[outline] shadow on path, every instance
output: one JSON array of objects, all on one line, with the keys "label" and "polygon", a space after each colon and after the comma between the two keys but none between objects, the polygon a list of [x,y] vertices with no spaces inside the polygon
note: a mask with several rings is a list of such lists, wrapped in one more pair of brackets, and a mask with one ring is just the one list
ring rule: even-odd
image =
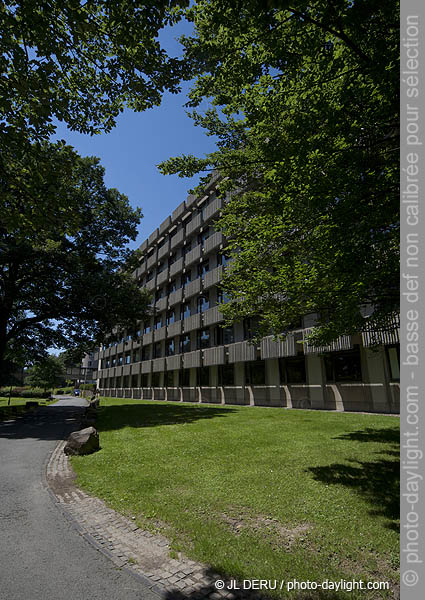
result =
[{"label": "shadow on path", "polygon": [[87,404],[85,400],[74,399],[70,400],[64,399],[55,404],[48,406],[43,406],[34,410],[27,411],[10,420],[0,421],[0,438],[11,439],[61,440],[72,431],[79,429],[79,422],[82,415]]}]

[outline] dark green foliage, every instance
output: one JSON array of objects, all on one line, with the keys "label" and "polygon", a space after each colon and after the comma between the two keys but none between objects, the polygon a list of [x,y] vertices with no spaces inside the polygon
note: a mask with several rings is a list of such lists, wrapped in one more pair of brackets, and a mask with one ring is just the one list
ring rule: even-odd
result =
[{"label": "dark green foliage", "polygon": [[4,379],[12,364],[22,364],[39,359],[50,347],[77,348],[79,356],[115,327],[118,335],[122,328],[131,329],[146,312],[149,301],[148,295],[139,289],[131,275],[133,258],[125,246],[136,237],[141,213],[131,208],[126,197],[114,189],[106,189],[104,182],[104,170],[96,158],[81,158],[69,147],[61,143],[51,144],[33,144],[21,155],[10,150],[6,176],[0,179],[2,194],[0,201],[2,220],[0,231],[0,348],[1,373]]},{"label": "dark green foliage", "polygon": [[[375,0],[287,2],[253,0],[231,3],[220,0],[206,0],[195,3],[188,13],[196,28],[195,36],[183,39],[187,58],[197,75],[189,100],[195,122],[219,138],[218,150],[203,158],[188,156],[171,159],[159,166],[163,172],[190,175],[203,170],[217,168],[223,176],[221,190],[233,193],[219,225],[228,237],[235,260],[223,283],[232,300],[223,308],[227,317],[234,320],[253,315],[261,315],[260,334],[285,332],[302,314],[319,313],[322,322],[315,339],[325,342],[345,333],[353,333],[365,324],[359,307],[372,304],[376,323],[384,326],[389,315],[398,309],[399,231],[398,200],[398,79],[398,3]],[[213,107],[201,115],[195,108],[208,97]]]}]

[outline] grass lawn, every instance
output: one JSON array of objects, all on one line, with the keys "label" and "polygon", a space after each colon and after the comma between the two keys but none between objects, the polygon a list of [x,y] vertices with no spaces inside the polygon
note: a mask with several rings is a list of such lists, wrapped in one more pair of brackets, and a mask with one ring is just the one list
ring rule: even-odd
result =
[{"label": "grass lawn", "polygon": [[[388,416],[263,408],[195,405],[118,399],[102,399],[97,423],[102,450],[92,455],[72,458],[78,484],[122,513],[134,516],[139,527],[162,531],[171,541],[172,553],[181,551],[190,558],[210,564],[214,571],[241,579],[259,579],[313,581],[353,579],[390,581],[390,592],[363,591],[320,596],[328,598],[390,598],[398,581],[399,538],[398,533],[399,501],[399,419]],[[277,597],[286,597],[283,590]]]},{"label": "grass lawn", "polygon": [[33,401],[38,402],[40,406],[46,406],[57,402],[57,400],[49,401],[48,399],[32,398],[11,397],[10,401],[10,405],[8,405],[9,399],[1,397],[0,400],[0,421],[10,416],[14,416],[25,411],[25,406],[26,402]]}]

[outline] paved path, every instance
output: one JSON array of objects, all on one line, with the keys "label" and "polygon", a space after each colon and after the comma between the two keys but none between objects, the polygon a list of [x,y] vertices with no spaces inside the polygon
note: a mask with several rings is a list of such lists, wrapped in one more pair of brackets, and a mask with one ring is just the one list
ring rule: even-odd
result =
[{"label": "paved path", "polygon": [[15,421],[0,422],[0,598],[6,600],[59,600],[66,598],[77,600],[157,600],[161,597],[145,583],[115,565],[105,556],[88,543],[78,532],[73,523],[58,510],[45,484],[44,474],[48,458],[59,442],[71,431],[76,429],[76,420],[86,404],[83,399],[61,400],[58,404],[41,408],[34,413],[29,413]]}]

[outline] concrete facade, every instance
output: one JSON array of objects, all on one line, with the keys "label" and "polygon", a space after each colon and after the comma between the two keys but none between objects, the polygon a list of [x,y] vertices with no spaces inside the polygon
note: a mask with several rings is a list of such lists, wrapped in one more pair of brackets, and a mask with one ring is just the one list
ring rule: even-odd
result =
[{"label": "concrete facade", "polygon": [[134,276],[141,285],[152,291],[152,318],[140,325],[140,335],[135,339],[126,338],[119,343],[103,346],[99,352],[98,386],[103,395],[145,399],[252,405],[394,413],[399,413],[399,345],[397,316],[387,332],[368,331],[352,336],[343,336],[326,348],[315,348],[303,341],[314,324],[314,314],[304,317],[300,326],[283,341],[266,338],[257,346],[249,342],[251,323],[236,323],[232,329],[224,329],[219,307],[221,300],[219,284],[227,262],[224,236],[214,228],[214,220],[219,216],[224,201],[215,194],[216,175],[200,198],[190,194],[140,246],[143,254]]}]

